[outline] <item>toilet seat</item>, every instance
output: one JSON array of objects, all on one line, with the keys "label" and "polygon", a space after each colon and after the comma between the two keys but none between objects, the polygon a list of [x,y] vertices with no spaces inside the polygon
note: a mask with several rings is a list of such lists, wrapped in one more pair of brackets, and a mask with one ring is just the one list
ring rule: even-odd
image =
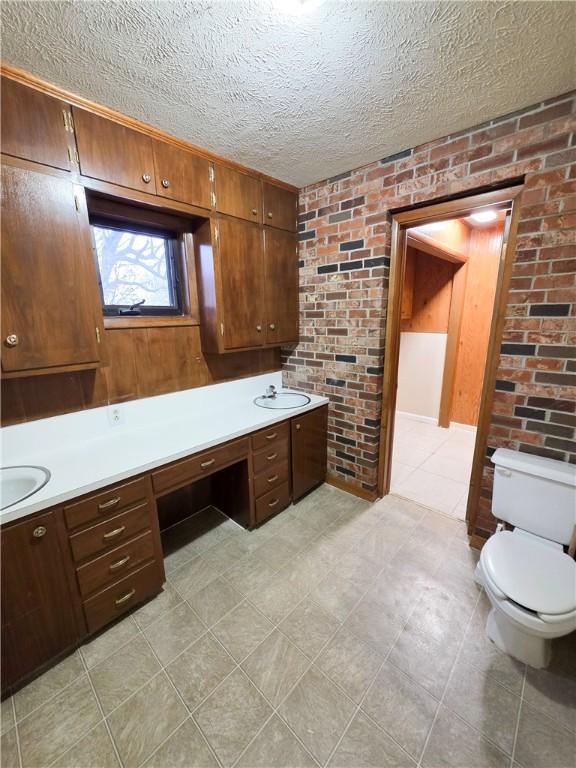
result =
[{"label": "toilet seat", "polygon": [[508,599],[522,607],[537,614],[542,621],[553,623],[561,622],[576,611],[576,562],[559,547],[517,529],[513,531],[501,531],[490,538],[483,548],[481,554],[482,567],[496,591],[500,592],[504,599]]}]

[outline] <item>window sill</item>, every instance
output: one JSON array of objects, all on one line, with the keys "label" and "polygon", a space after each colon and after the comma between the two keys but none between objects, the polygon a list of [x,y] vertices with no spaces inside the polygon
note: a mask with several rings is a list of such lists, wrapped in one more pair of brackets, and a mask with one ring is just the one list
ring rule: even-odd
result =
[{"label": "window sill", "polygon": [[200,324],[198,319],[188,315],[183,316],[134,316],[104,317],[104,329],[111,329],[146,328],[184,326],[197,326]]}]

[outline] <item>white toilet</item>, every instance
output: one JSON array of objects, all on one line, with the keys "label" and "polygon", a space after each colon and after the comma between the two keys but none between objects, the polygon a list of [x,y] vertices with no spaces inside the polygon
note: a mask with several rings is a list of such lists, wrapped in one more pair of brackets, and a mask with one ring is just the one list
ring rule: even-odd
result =
[{"label": "white toilet", "polygon": [[495,468],[492,510],[497,519],[515,527],[504,531],[502,523],[483,547],[475,575],[476,581],[484,587],[492,606],[486,625],[486,634],[501,650],[533,667],[540,668],[548,666],[551,654],[551,640],[576,631],[576,561],[562,550],[572,537],[576,523],[576,467],[567,463],[505,449],[497,449],[492,458]]}]

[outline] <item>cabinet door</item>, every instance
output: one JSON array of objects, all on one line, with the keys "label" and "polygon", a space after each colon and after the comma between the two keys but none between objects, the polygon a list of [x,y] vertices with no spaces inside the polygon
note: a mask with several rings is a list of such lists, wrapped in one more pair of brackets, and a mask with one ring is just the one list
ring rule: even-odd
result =
[{"label": "cabinet door", "polygon": [[264,227],[265,286],[266,302],[266,344],[280,344],[298,341],[299,291],[298,254],[296,236],[290,232]]},{"label": "cabinet door", "polygon": [[223,166],[216,166],[215,171],[216,201],[218,211],[233,216],[260,223],[262,222],[262,193],[260,180],[248,175]]},{"label": "cabinet door", "polygon": [[247,347],[261,346],[265,341],[264,322],[264,279],[262,235],[260,226],[238,220],[220,219],[218,223],[218,240],[220,296],[220,316],[223,327],[221,334],[224,349],[235,349]]},{"label": "cabinet door", "polygon": [[263,183],[263,200],[264,222],[267,225],[290,231],[295,232],[297,227],[297,203],[298,197],[296,193],[268,183]]},{"label": "cabinet door", "polygon": [[159,141],[154,141],[154,159],[156,174],[156,189],[158,195],[178,201],[205,208],[211,208],[212,182],[210,176],[210,163],[207,159],[169,144]]},{"label": "cabinet door", "polygon": [[2,599],[1,603],[2,689],[14,684],[74,645],[79,636],[63,561],[63,552],[56,512],[49,512],[1,529],[1,567]]},{"label": "cabinet door", "polygon": [[71,170],[70,152],[74,149],[74,138],[70,118],[70,106],[64,102],[18,83],[3,76],[1,94],[1,110],[2,114],[1,131],[2,153],[65,170]]},{"label": "cabinet door", "polygon": [[24,371],[62,366],[81,366],[94,367],[99,359],[99,330],[101,314],[95,265],[90,245],[87,216],[83,189],[65,179],[4,165],[2,173],[3,214],[1,223],[3,252],[2,265],[2,302],[1,313],[4,341],[2,345],[2,367],[4,371]]},{"label": "cabinet door", "polygon": [[79,108],[73,107],[73,113],[81,173],[86,176],[149,193],[155,194],[154,166],[152,140],[149,136],[130,129],[122,125]]},{"label": "cabinet door", "polygon": [[310,490],[325,481],[327,454],[327,420],[328,410],[327,406],[323,406],[291,420],[292,456],[292,477],[293,499],[297,500]]}]

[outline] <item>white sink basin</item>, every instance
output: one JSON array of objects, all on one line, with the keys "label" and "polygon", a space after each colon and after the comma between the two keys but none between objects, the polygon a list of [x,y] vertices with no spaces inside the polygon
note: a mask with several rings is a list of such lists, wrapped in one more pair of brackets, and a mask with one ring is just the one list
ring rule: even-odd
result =
[{"label": "white sink basin", "polygon": [[273,397],[259,396],[253,402],[260,407],[272,409],[288,409],[300,407],[309,403],[311,398],[301,393],[285,392],[279,392]]},{"label": "white sink basin", "polygon": [[47,483],[50,478],[50,471],[43,467],[33,466],[11,466],[9,467],[0,468],[0,509],[4,509],[32,495],[38,491]]}]

